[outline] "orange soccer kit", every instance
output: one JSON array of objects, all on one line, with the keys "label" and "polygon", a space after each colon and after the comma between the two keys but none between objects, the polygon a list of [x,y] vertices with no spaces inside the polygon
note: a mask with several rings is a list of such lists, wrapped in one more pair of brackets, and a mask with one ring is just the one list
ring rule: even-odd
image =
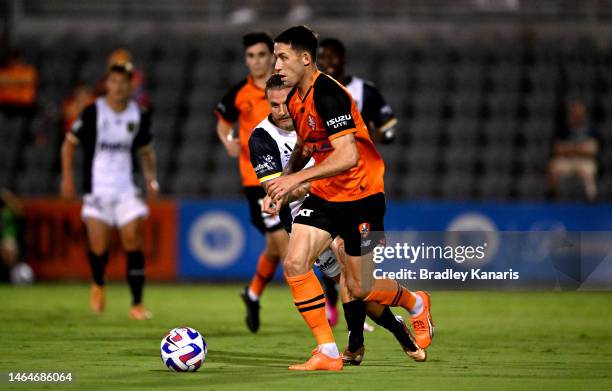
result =
[{"label": "orange soccer kit", "polygon": [[[295,88],[288,97],[288,106],[295,123],[297,133],[306,151],[311,153],[316,165],[324,161],[334,150],[330,141],[352,133],[359,153],[359,163],[352,168],[332,177],[315,180],[311,183],[311,190],[300,211],[308,211],[297,215],[293,223],[313,226],[329,232],[332,237],[339,236],[344,240],[346,253],[351,256],[368,255],[375,246],[384,241],[384,218],[385,208],[384,185],[384,164],[369,135],[368,130],[353,99],[344,87],[328,75],[317,72],[305,96],[301,97]],[[325,316],[323,290],[312,271],[304,275],[287,277],[295,303],[320,345],[334,340]],[[366,301],[372,301],[391,306],[401,306],[409,310],[415,305],[415,295],[394,281],[381,279],[375,281]]]}]

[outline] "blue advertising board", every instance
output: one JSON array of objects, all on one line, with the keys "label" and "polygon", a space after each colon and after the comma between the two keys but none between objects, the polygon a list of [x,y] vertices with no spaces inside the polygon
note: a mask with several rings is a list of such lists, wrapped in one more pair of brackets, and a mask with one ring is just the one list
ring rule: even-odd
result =
[{"label": "blue advertising board", "polygon": [[[598,231],[612,231],[612,204],[587,205],[581,204],[546,204],[530,203],[522,204],[500,203],[396,202],[388,202],[385,224],[388,231],[402,232],[419,231],[484,231],[501,232],[506,231],[519,232],[566,231],[571,232]],[[240,201],[187,201],[179,202],[179,278],[184,279],[247,280],[253,275],[259,255],[264,246],[263,236],[251,225],[247,203]],[[500,257],[499,261],[508,262]]]}]

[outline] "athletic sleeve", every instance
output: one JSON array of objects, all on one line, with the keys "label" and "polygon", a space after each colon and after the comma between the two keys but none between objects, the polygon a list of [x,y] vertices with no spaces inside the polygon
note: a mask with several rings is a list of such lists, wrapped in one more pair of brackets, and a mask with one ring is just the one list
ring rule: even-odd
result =
[{"label": "athletic sleeve", "polygon": [[221,100],[216,106],[215,111],[214,111],[217,118],[229,123],[234,123],[238,120],[240,113],[238,109],[235,104],[236,97],[238,93],[246,83],[246,79],[234,86],[225,94]]},{"label": "athletic sleeve", "polygon": [[379,132],[381,136],[379,140],[383,143],[390,143],[395,137],[395,128],[397,124],[397,120],[391,107],[389,106],[380,92],[373,83],[367,81],[364,83],[362,116],[368,127],[369,127],[371,122],[374,125],[375,129],[371,129],[372,132]]},{"label": "athletic sleeve", "polygon": [[261,183],[281,176],[283,169],[279,149],[277,144],[267,131],[262,128],[256,128],[252,133],[249,139],[249,144],[250,160],[257,177]]},{"label": "athletic sleeve", "polygon": [[362,112],[364,120],[367,122],[371,121],[377,128],[381,128],[396,118],[391,107],[389,106],[380,92],[372,82],[364,82],[364,89],[363,108]]},{"label": "athletic sleeve", "polygon": [[70,131],[67,135],[68,138],[75,143],[88,144],[95,142],[97,122],[97,110],[95,104],[91,104],[85,108],[78,119],[73,124]]},{"label": "athletic sleeve", "polygon": [[135,148],[143,147],[151,143],[153,137],[151,131],[151,116],[150,111],[144,109],[142,113],[141,111],[140,122],[138,132],[134,140],[133,144]]},{"label": "athletic sleeve", "polygon": [[334,81],[324,75],[320,75],[317,80],[314,87],[314,100],[315,108],[324,125],[330,139],[343,135],[347,133],[356,132],[355,123],[351,113],[352,103],[350,95]]}]

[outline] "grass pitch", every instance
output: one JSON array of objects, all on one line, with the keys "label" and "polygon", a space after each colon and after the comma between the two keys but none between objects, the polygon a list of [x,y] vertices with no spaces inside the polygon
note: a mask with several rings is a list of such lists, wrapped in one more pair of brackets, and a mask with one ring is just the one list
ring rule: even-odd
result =
[{"label": "grass pitch", "polygon": [[[288,364],[306,360],[315,342],[293,305],[288,289],[283,286],[270,286],[262,299],[262,325],[259,334],[249,334],[244,323],[244,307],[238,295],[239,285],[148,285],[145,294],[146,303],[154,311],[154,319],[147,322],[130,321],[127,317],[129,300],[127,286],[109,285],[107,297],[107,312],[101,316],[90,314],[88,307],[88,286],[83,284],[50,284],[27,287],[0,286],[1,305],[0,322],[3,339],[0,350],[0,387],[10,389],[51,389],[118,390],[127,389],[214,390],[263,389],[355,390],[502,389],[514,390],[541,389],[612,389],[612,293],[556,292],[432,292],[432,310],[437,332],[426,363],[415,363],[406,358],[391,335],[380,327],[366,335],[366,358],[360,367],[347,367],[340,373],[300,373],[286,370]],[[167,330],[184,324],[202,331],[210,350],[205,363],[197,373],[171,373],[159,359],[159,343]],[[6,371],[71,371],[75,380],[74,384],[8,384]],[[343,322],[334,330],[341,349],[346,336]]]}]

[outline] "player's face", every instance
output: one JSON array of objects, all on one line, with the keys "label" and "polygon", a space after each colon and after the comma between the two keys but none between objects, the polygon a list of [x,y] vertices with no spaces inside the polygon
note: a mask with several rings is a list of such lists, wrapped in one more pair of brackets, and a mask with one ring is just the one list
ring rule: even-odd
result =
[{"label": "player's face", "polygon": [[130,79],[127,75],[117,72],[111,72],[108,76],[106,81],[106,85],[107,93],[108,98],[116,102],[126,102],[129,98],[131,91],[131,83]]},{"label": "player's face", "polygon": [[246,66],[248,67],[249,71],[253,77],[264,77],[271,71],[274,60],[273,52],[272,54],[265,43],[258,43],[247,48],[245,52],[245,56]]},{"label": "player's face", "polygon": [[270,89],[268,92],[268,100],[270,105],[272,118],[275,124],[280,128],[287,131],[293,130],[293,121],[286,104],[286,100],[291,88],[283,88],[281,89]]},{"label": "player's face", "polygon": [[331,76],[336,79],[340,78],[344,72],[344,59],[330,48],[328,47],[320,47],[318,51],[318,62],[320,69]]},{"label": "player's face", "polygon": [[296,52],[289,44],[281,43],[275,43],[275,53],[276,59],[274,69],[275,73],[278,73],[287,87],[292,87],[299,83],[303,77],[305,72],[305,64],[303,58],[303,52]]}]

